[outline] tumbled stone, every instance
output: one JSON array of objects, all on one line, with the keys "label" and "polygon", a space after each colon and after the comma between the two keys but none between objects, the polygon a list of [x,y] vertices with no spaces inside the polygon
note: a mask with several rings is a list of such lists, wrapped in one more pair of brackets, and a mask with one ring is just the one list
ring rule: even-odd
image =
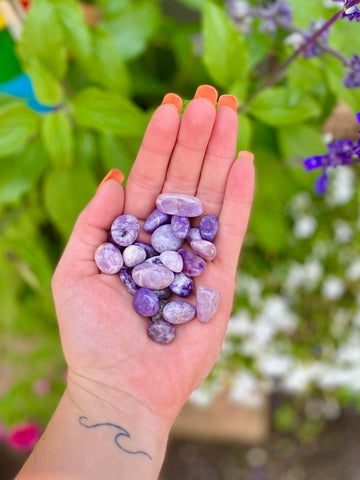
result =
[{"label": "tumbled stone", "polygon": [[203,240],[195,240],[189,243],[194,252],[204,259],[208,261],[212,261],[216,256],[217,251],[215,245],[209,241]]},{"label": "tumbled stone", "polygon": [[175,338],[176,332],[175,326],[168,322],[162,319],[160,319],[151,323],[148,328],[147,332],[150,338],[154,341],[163,344],[167,344],[171,342]]},{"label": "tumbled stone", "polygon": [[167,302],[165,301],[167,300],[160,300],[160,307],[158,311],[155,315],[151,317],[151,320],[154,321],[161,319],[163,319],[162,314],[163,309]]},{"label": "tumbled stone", "polygon": [[168,299],[171,296],[172,292],[170,288],[168,286],[167,288],[159,290],[153,290],[153,291],[157,297],[158,297],[160,301]]},{"label": "tumbled stone", "polygon": [[199,228],[193,227],[192,229],[191,227],[188,235],[186,239],[189,243],[194,240],[201,240],[202,238],[200,234]]},{"label": "tumbled stone", "polygon": [[192,291],[193,293],[194,284],[193,280],[182,272],[175,274],[175,278],[173,282],[170,286],[169,289],[175,294],[180,297],[185,298],[191,295]]},{"label": "tumbled stone", "polygon": [[193,319],[196,313],[195,307],[188,302],[184,301],[171,301],[164,306],[162,314],[164,319],[169,322],[173,324],[182,324],[187,322]]},{"label": "tumbled stone", "polygon": [[181,249],[177,251],[182,257],[184,265],[183,268],[183,272],[187,275],[191,277],[197,276],[201,274],[205,268],[206,265],[205,260],[200,257],[191,251],[185,249]]},{"label": "tumbled stone", "polygon": [[119,275],[121,281],[125,287],[128,292],[133,295],[135,294],[135,293],[139,288],[135,283],[132,277],[130,268],[125,267],[120,270]]},{"label": "tumbled stone", "polygon": [[174,280],[174,273],[164,266],[162,265],[156,265],[149,263],[145,262],[134,267],[132,271],[132,275],[133,279],[138,286],[155,290],[159,290],[164,289],[170,285]]},{"label": "tumbled stone", "polygon": [[175,215],[171,217],[171,222],[172,230],[175,236],[179,238],[184,239],[187,237],[190,230],[190,221],[188,217]]},{"label": "tumbled stone", "polygon": [[181,272],[183,268],[183,261],[181,256],[178,252],[172,251],[165,251],[160,254],[160,259],[163,264],[172,271],[176,273]]},{"label": "tumbled stone", "polygon": [[123,265],[123,258],[121,253],[118,247],[112,243],[106,242],[98,247],[95,252],[95,261],[97,266],[101,272],[109,274],[114,274],[119,272]]},{"label": "tumbled stone", "polygon": [[138,220],[135,216],[126,214],[128,215],[122,215],[116,218],[113,223],[111,227],[111,234],[112,238],[118,245],[123,246],[128,246],[134,243],[138,235],[140,229],[140,225]]},{"label": "tumbled stone", "polygon": [[137,241],[133,244],[142,247],[145,251],[148,259],[149,258],[158,255],[158,253],[149,243]]},{"label": "tumbled stone", "polygon": [[198,286],[196,293],[196,310],[198,319],[202,322],[205,323],[209,322],[215,315],[220,303],[220,296],[219,292],[215,289],[210,287]]},{"label": "tumbled stone", "polygon": [[151,233],[157,228],[160,226],[170,222],[170,215],[164,213],[157,209],[155,209],[147,218],[144,223],[143,227],[145,231]]},{"label": "tumbled stone", "polygon": [[156,251],[160,253],[165,251],[170,250],[176,251],[182,246],[183,240],[175,236],[173,232],[170,224],[166,224],[159,227],[152,233],[151,239],[151,243],[153,247]]},{"label": "tumbled stone", "polygon": [[[145,263],[148,263],[156,265],[164,265],[161,260],[160,257],[161,256],[157,254],[156,256],[153,256],[145,260]],[[158,253],[157,251],[156,253]]]},{"label": "tumbled stone", "polygon": [[156,205],[159,210],[164,213],[172,215],[176,215],[188,217],[195,217],[201,215],[203,212],[203,207],[201,202],[198,198],[189,195],[179,194],[163,193],[158,196],[156,200]]},{"label": "tumbled stone", "polygon": [[133,305],[136,312],[143,316],[150,317],[157,313],[160,307],[160,302],[156,295],[150,289],[146,288],[139,288],[135,293],[133,299]]},{"label": "tumbled stone", "polygon": [[145,250],[141,247],[136,245],[131,245],[127,247],[126,247],[123,252],[123,256],[124,262],[127,267],[132,267],[136,266],[136,265],[144,262],[146,258],[146,254]]},{"label": "tumbled stone", "polygon": [[217,233],[219,222],[218,224],[218,219],[215,215],[211,214],[208,214],[203,216],[200,222],[199,226],[199,230],[202,240],[206,240],[211,242],[215,237]]}]

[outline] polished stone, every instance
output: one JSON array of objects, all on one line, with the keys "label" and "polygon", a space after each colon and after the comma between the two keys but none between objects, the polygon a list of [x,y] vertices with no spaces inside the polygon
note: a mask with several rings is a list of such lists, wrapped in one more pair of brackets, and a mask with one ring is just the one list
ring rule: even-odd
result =
[{"label": "polished stone", "polygon": [[184,263],[183,272],[190,277],[197,276],[201,274],[205,268],[206,264],[205,260],[191,251],[184,249],[177,250],[182,257]]},{"label": "polished stone", "polygon": [[198,286],[196,292],[196,305],[197,317],[201,322],[206,323],[210,321],[215,315],[220,303],[220,295],[217,289],[203,286]]},{"label": "polished stone", "polygon": [[173,282],[169,287],[172,292],[178,296],[184,298],[190,296],[193,291],[194,287],[194,281],[189,277],[182,272],[175,274],[175,278]]},{"label": "polished stone", "polygon": [[131,215],[121,215],[115,219],[111,227],[111,237],[118,245],[123,246],[128,246],[134,243],[138,235],[140,229],[140,225],[138,220],[135,216]]},{"label": "polished stone", "polygon": [[156,205],[159,210],[164,213],[172,215],[176,215],[188,217],[195,217],[201,215],[203,212],[203,207],[201,202],[198,198],[189,195],[179,194],[163,193],[158,196],[156,200]]},{"label": "polished stone", "polygon": [[159,227],[152,233],[151,239],[151,243],[154,249],[160,253],[165,251],[170,250],[176,251],[182,246],[183,240],[175,236],[173,232],[170,224],[166,224]]},{"label": "polished stone", "polygon": [[133,295],[135,294],[135,293],[139,288],[134,281],[131,274],[131,269],[126,267],[125,267],[120,270],[119,275],[121,281],[125,287],[128,292]]},{"label": "polished stone", "polygon": [[146,232],[150,232],[151,233],[157,228],[160,226],[170,222],[171,216],[165,213],[164,213],[157,209],[155,209],[148,217],[145,221],[143,227]]},{"label": "polished stone", "polygon": [[181,256],[178,252],[172,251],[165,251],[160,254],[160,259],[163,264],[172,271],[176,273],[178,273],[182,271],[183,267],[183,261]]},{"label": "polished stone", "polygon": [[143,263],[146,258],[146,253],[144,249],[140,246],[135,245],[131,245],[127,247],[126,247],[123,252],[123,256],[124,262],[127,267],[133,267],[141,263]]},{"label": "polished stone", "polygon": [[212,214],[208,214],[203,216],[201,220],[199,225],[199,229],[202,240],[213,241],[217,233],[219,224],[217,216],[216,216]]},{"label": "polished stone", "polygon": [[164,306],[162,314],[164,319],[169,322],[173,324],[181,324],[186,323],[194,318],[196,311],[194,306],[188,302],[184,301],[179,301],[175,300],[177,301],[172,301],[168,303]]},{"label": "polished stone", "polygon": [[173,215],[171,219],[171,222],[172,230],[175,236],[179,238],[184,239],[188,236],[190,229],[190,221],[188,217],[183,216]]},{"label": "polished stone", "polygon": [[106,242],[98,247],[95,252],[95,262],[100,271],[104,273],[110,274],[114,274],[119,272],[123,265],[123,258],[121,253],[118,247],[112,243]]},{"label": "polished stone", "polygon": [[145,262],[134,267],[132,271],[132,275],[133,279],[138,286],[151,289],[152,290],[161,290],[167,288],[174,280],[174,273],[164,266],[162,265],[156,265],[149,263]]},{"label": "polished stone", "polygon": [[155,315],[159,311],[160,307],[160,302],[156,295],[150,289],[146,288],[141,288],[135,292],[133,299],[133,305],[136,312],[143,316],[150,317]]},{"label": "polished stone", "polygon": [[171,342],[175,338],[176,332],[175,326],[168,322],[162,319],[154,321],[149,325],[147,332],[150,338],[154,341],[163,344],[167,344]]},{"label": "polished stone", "polygon": [[189,243],[194,252],[204,259],[208,261],[212,261],[216,256],[217,251],[215,246],[212,242],[205,240],[195,240]]}]

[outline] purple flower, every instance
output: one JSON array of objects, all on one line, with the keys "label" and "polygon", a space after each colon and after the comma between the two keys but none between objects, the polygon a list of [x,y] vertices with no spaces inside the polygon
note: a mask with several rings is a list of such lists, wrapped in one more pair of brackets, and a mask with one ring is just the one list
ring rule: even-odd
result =
[{"label": "purple flower", "polygon": [[314,192],[319,195],[323,195],[326,193],[328,185],[328,176],[325,171],[315,180],[314,187]]},{"label": "purple flower", "polygon": [[360,86],[360,57],[357,55],[355,53],[351,59],[349,70],[348,70],[344,79],[344,83],[346,87],[351,88],[355,88]]},{"label": "purple flower", "polygon": [[358,22],[360,22],[360,11],[357,5],[360,1],[360,0],[334,0],[332,1],[338,2],[342,2],[343,4],[344,11],[341,18],[345,18],[346,17],[351,21],[355,19]]},{"label": "purple flower", "polygon": [[262,21],[260,26],[260,30],[271,34],[275,34],[277,30],[278,24],[282,24],[281,25],[292,22],[292,10],[290,5],[285,1],[277,1],[273,2],[269,2],[263,7],[258,8],[257,12]]},{"label": "purple flower", "polygon": [[[308,59],[322,55],[324,51],[323,47],[318,43],[318,39],[322,41],[322,43],[327,44],[329,33],[329,29],[326,29],[317,39],[317,40],[308,45],[303,52],[303,56]],[[317,30],[322,28],[325,24],[325,20],[320,20],[317,22],[312,21],[308,30],[304,34],[304,38],[306,42]]]}]

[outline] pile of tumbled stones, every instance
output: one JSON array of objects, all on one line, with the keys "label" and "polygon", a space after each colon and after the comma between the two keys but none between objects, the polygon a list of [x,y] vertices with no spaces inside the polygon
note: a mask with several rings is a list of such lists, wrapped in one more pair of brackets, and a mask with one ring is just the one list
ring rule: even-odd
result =
[{"label": "pile of tumbled stones", "polygon": [[[139,220],[133,215],[125,214],[116,218],[112,224],[108,241],[98,247],[95,253],[95,261],[100,271],[109,274],[118,274],[127,291],[133,295],[133,306],[136,312],[151,320],[147,331],[150,338],[159,343],[170,343],[176,335],[175,325],[186,323],[196,316],[201,322],[208,323],[215,314],[220,302],[219,292],[213,288],[198,285],[196,292],[196,307],[184,300],[169,299],[173,294],[181,298],[187,298],[193,293],[194,287],[193,277],[197,277],[204,271],[207,261],[212,261],[216,255],[216,246],[212,243],[218,230],[218,218],[211,214],[205,215],[201,218],[199,227],[191,227],[190,220],[203,214],[203,206],[198,198],[187,195],[165,193],[159,195],[156,200],[156,208],[144,222],[143,229],[151,235],[151,244],[137,241],[140,230]],[[182,248],[185,239],[190,248]]]}]

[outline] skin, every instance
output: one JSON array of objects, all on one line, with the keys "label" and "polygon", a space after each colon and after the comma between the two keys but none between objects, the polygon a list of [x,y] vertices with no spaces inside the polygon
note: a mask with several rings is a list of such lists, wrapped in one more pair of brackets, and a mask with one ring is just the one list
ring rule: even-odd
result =
[{"label": "skin", "polygon": [[[125,188],[114,179],[106,181],[80,215],[53,278],[52,286],[64,354],[68,367],[68,384],[63,397],[44,435],[17,479],[48,478],[53,474],[60,478],[112,478],[153,479],[157,477],[164,457],[168,433],[172,424],[189,395],[209,374],[220,352],[232,307],[237,263],[249,218],[254,186],[254,167],[252,161],[241,157],[234,161],[237,135],[237,114],[227,106],[215,108],[206,98],[196,98],[189,103],[181,120],[176,107],[171,104],[162,105],[155,112],[148,126]],[[125,290],[117,275],[100,274],[94,261],[94,252],[99,245],[107,240],[107,234],[114,219],[123,213],[133,214],[143,221],[154,208],[156,197],[163,192],[183,193],[197,196],[203,203],[205,212],[219,216],[220,229],[216,238],[217,256],[194,283],[215,288],[220,292],[221,302],[217,314],[209,324],[203,324],[196,319],[177,328],[177,336],[170,345],[161,345],[152,341],[146,334],[148,321],[133,311],[132,296]],[[116,449],[109,427],[88,430],[79,425],[78,417],[85,414],[91,423],[112,422],[125,428],[131,435],[133,441],[123,440],[127,448],[146,450],[153,457],[151,461],[143,455],[128,455]],[[57,456],[50,455],[53,442],[57,442]],[[147,241],[149,237],[143,231],[139,239]],[[88,462],[93,457],[94,465]],[[195,298],[189,300],[195,304]]]}]

